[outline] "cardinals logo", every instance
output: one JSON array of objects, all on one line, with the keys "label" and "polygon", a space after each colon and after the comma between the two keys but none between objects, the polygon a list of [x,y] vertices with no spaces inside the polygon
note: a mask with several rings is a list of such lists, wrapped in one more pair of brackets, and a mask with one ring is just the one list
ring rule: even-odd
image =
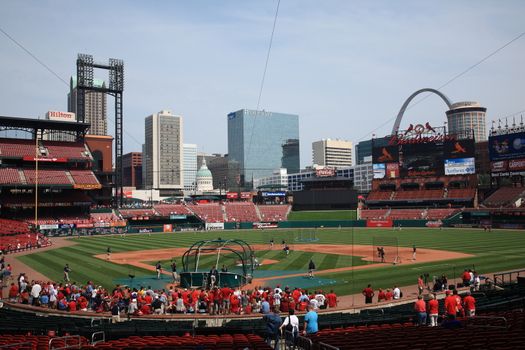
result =
[{"label": "cardinals logo", "polygon": [[467,151],[459,142],[455,142],[454,146],[454,150],[450,153],[454,154],[467,153]]},{"label": "cardinals logo", "polygon": [[383,147],[381,151],[382,153],[382,155],[377,159],[381,162],[386,162],[393,161],[393,157],[390,152],[389,152],[387,148]]}]

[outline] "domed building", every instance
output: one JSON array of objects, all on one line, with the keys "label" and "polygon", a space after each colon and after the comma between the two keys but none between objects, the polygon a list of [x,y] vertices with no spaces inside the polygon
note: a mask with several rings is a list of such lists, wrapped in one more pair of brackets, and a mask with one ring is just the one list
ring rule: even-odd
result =
[{"label": "domed building", "polygon": [[205,159],[204,158],[202,165],[198,171],[197,170],[196,179],[196,191],[199,192],[208,192],[213,191],[213,177],[211,172],[207,167]]}]

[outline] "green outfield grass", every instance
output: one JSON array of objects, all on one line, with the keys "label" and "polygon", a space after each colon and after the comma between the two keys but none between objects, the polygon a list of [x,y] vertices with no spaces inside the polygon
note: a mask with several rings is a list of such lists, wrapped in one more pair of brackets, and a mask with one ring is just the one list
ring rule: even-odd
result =
[{"label": "green outfield grass", "polygon": [[[287,255],[279,248],[274,250],[269,250],[257,251],[255,255],[259,262],[263,262],[266,259],[276,260],[276,263],[264,264],[259,267],[260,270],[287,271],[307,271],[310,258],[314,261],[318,270],[324,270],[352,266],[371,264],[371,262],[363,260],[361,257],[345,255],[319,253],[298,251],[292,251]],[[200,271],[209,271],[216,262],[217,257],[214,253],[210,255],[202,255],[199,260]],[[234,253],[229,254],[221,254],[219,270],[223,264],[230,268],[238,263],[238,258]],[[160,264],[167,268],[171,265],[171,260],[163,260]],[[176,260],[179,268],[182,267],[180,256]],[[147,261],[150,265],[154,266],[157,261]]]},{"label": "green outfield grass", "polygon": [[338,220],[356,220],[356,210],[332,210],[330,211],[293,211],[289,213],[288,220],[291,221],[307,221],[311,220],[315,221]]},{"label": "green outfield grass", "polygon": [[[372,245],[374,237],[397,237],[400,246],[411,247],[414,243],[420,248],[429,248],[469,253],[476,255],[468,258],[436,262],[405,265],[371,267],[368,269],[342,272],[322,276],[336,281],[334,285],[325,286],[343,295],[358,292],[368,283],[372,283],[374,287],[388,288],[394,285],[414,285],[419,274],[440,275],[444,273],[451,279],[460,275],[464,268],[474,268],[482,274],[521,268],[525,268],[525,231],[495,230],[488,232],[472,229],[436,229],[418,228],[395,231],[388,229],[354,229],[321,229],[317,231],[318,244],[363,244]],[[62,270],[65,263],[69,263],[73,270],[70,276],[74,280],[84,284],[88,279],[111,288],[115,279],[126,277],[131,271],[138,277],[142,275],[151,275],[152,272],[125,265],[119,265],[94,258],[94,254],[105,254],[108,245],[115,252],[176,247],[187,247],[199,240],[222,238],[238,238],[254,244],[267,244],[272,237],[277,245],[282,239],[291,243],[298,230],[244,230],[234,231],[185,233],[170,233],[146,235],[106,236],[74,238],[76,245],[18,257],[20,260],[52,279],[58,281],[62,280]],[[332,254],[303,253],[281,259],[282,251],[259,251],[259,255],[268,257],[275,256],[283,268],[304,270],[310,254],[314,257],[319,268],[338,267],[344,264],[357,266],[359,257],[336,257]],[[279,272],[278,264],[272,264],[261,268]]]}]

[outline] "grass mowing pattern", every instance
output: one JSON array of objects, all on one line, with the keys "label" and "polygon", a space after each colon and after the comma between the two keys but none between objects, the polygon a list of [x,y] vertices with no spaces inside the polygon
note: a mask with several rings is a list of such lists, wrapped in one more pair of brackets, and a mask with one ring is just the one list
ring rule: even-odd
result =
[{"label": "grass mowing pattern", "polygon": [[[262,270],[272,270],[278,273],[281,271],[307,271],[310,258],[314,261],[318,270],[324,270],[352,266],[371,264],[371,262],[364,261],[361,257],[334,254],[316,253],[297,251],[291,251],[287,257],[283,250],[265,250],[256,252],[256,257],[260,263],[265,259],[278,260],[278,262],[270,264],[263,264],[257,269]],[[208,271],[216,264],[217,258],[217,254],[210,254],[208,255],[201,255],[199,262],[199,271]],[[238,256],[232,253],[227,254],[221,254],[218,267],[219,271],[223,264],[227,266],[230,271],[237,264]],[[166,270],[171,264],[171,260],[165,260],[160,263]],[[182,269],[181,257],[176,258],[178,270]],[[147,263],[154,266],[157,261],[148,261]],[[193,268],[193,260],[191,260]]]},{"label": "grass mowing pattern", "polygon": [[[454,274],[458,277],[464,269],[473,267],[482,274],[513,269],[525,268],[525,231],[495,230],[490,232],[474,229],[436,229],[418,228],[395,231],[388,229],[355,229],[322,229],[317,232],[318,244],[360,244],[371,245],[374,236],[396,236],[400,246],[411,247],[413,243],[418,247],[462,252],[474,254],[474,257],[448,261],[381,267],[323,275],[324,278],[335,279],[338,283],[328,288],[333,288],[338,294],[344,295],[361,291],[367,283],[372,283],[375,288],[391,288],[394,284],[403,285],[415,285],[419,274],[428,273],[432,276],[445,273],[451,280]],[[113,252],[178,247],[187,247],[199,240],[214,239],[219,235],[224,239],[240,238],[251,244],[267,244],[269,235],[278,243],[283,239],[289,241],[296,230],[275,230],[271,231],[245,230],[237,231],[155,234],[150,236],[142,234],[128,235],[124,238],[117,236],[106,236],[75,238],[77,245],[18,257],[22,261],[52,279],[61,282],[63,266],[68,262],[72,268],[71,279],[83,283],[90,280],[111,288],[114,279],[126,277],[132,270],[137,276],[151,274],[151,272],[124,265],[119,265],[93,258],[94,254],[105,254],[109,245]],[[295,251],[291,257],[282,262],[283,266],[291,270],[308,262],[310,253],[294,255]],[[324,254],[319,264],[340,266],[345,264],[342,255],[334,262],[330,254]],[[280,250],[266,253],[268,258],[282,254]],[[272,269],[271,265],[267,265],[266,269]],[[180,261],[178,269],[182,269]]]},{"label": "grass mowing pattern", "polygon": [[343,220],[356,220],[356,210],[335,210],[333,211],[300,211],[290,212],[288,219],[290,221],[310,221]]}]

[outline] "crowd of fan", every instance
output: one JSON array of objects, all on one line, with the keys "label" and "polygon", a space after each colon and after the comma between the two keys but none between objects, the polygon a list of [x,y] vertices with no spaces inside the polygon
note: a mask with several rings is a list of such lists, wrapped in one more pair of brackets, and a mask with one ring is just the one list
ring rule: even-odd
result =
[{"label": "crowd of fan", "polygon": [[99,313],[110,312],[116,318],[123,314],[131,316],[173,314],[191,314],[196,313],[218,315],[267,313],[276,308],[286,314],[290,310],[305,311],[309,307],[315,310],[320,309],[333,308],[337,306],[337,296],[333,291],[325,293],[319,289],[309,294],[308,290],[283,288],[256,287],[252,290],[242,290],[238,288],[216,287],[210,290],[202,289],[189,290],[175,287],[171,287],[167,290],[154,290],[149,287],[134,289],[118,285],[111,291],[90,282],[83,286],[74,283],[62,283],[35,281],[28,281],[25,274],[20,274],[17,279],[10,284],[9,293],[10,302],[36,306],[72,312],[87,311]]}]

